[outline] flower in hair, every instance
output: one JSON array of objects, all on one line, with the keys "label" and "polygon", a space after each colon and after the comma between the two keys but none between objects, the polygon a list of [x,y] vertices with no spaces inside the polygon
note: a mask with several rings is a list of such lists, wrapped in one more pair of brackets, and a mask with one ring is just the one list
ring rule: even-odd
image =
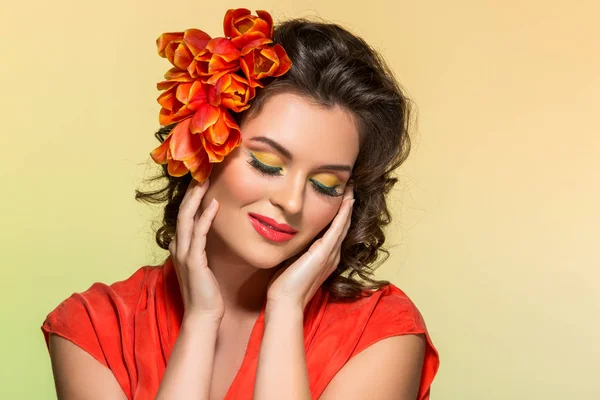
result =
[{"label": "flower in hair", "polygon": [[273,43],[273,23],[269,12],[257,10],[255,15],[245,8],[227,10],[223,25],[225,37],[212,38],[206,33],[198,29],[189,29],[183,32],[164,33],[157,40],[157,49],[160,56],[168,59],[173,66],[164,75],[165,80],[157,84],[157,88],[162,91],[157,100],[161,106],[159,121],[161,125],[176,124],[162,143],[149,154],[156,163],[166,164],[169,175],[177,177],[190,173],[199,182],[205,181],[211,172],[213,163],[219,162],[241,143],[241,131],[231,112],[241,112],[249,108],[257,87],[264,87],[266,78],[276,78],[286,73],[291,67],[292,63],[281,45]]}]

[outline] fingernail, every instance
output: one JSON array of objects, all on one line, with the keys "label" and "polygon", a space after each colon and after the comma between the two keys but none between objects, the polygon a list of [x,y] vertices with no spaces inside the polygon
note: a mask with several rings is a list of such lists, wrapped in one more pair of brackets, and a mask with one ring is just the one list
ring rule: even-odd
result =
[{"label": "fingernail", "polygon": [[211,209],[215,207],[216,205],[216,200],[217,199],[213,198],[210,203],[209,205],[209,209],[210,207]]}]

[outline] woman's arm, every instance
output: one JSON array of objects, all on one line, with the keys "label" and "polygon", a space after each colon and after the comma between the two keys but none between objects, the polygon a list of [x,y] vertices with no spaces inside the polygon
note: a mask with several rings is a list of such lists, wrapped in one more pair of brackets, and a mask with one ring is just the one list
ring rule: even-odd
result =
[{"label": "woman's arm", "polygon": [[[386,338],[370,346],[354,357],[339,371],[322,394],[321,399],[334,399],[359,400],[367,398],[375,400],[401,399],[411,400],[417,398],[425,349],[425,338],[421,335],[403,335]],[[254,395],[255,400],[285,399],[294,400],[311,400],[304,344],[303,323],[303,312],[297,307],[276,307],[266,310],[265,319],[265,329],[259,357]]]},{"label": "woman's arm", "polygon": [[104,399],[127,400],[126,396],[112,372],[105,366],[84,350],[69,340],[55,334],[50,334],[49,343],[49,348],[57,395],[58,400],[100,400]]},{"label": "woman's arm", "polygon": [[210,387],[214,360],[215,348],[220,321],[208,316],[195,315],[189,317],[185,316],[182,322],[181,329],[171,354],[157,395],[156,400],[167,400],[188,399],[203,400],[209,398]]},{"label": "woman's arm", "polygon": [[298,399],[311,400],[304,344],[303,311],[300,307],[286,306],[280,305],[270,306],[268,302],[265,312],[265,328],[260,349],[253,400],[281,399],[294,400]]},{"label": "woman's arm", "polygon": [[209,267],[205,247],[207,234],[219,207],[218,203],[214,198],[204,211],[200,204],[209,185],[208,178],[202,185],[192,179],[180,206],[177,218],[177,231],[169,246],[171,257],[178,279],[185,311],[180,331],[167,365],[157,396],[159,400],[177,400],[184,399],[205,400],[209,397],[217,336],[224,313],[224,303],[217,280]]}]

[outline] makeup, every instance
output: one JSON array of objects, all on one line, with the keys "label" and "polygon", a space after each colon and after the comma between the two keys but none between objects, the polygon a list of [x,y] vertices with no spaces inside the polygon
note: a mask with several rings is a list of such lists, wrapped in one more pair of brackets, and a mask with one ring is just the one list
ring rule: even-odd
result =
[{"label": "makeup", "polygon": [[281,243],[285,242],[293,238],[297,232],[290,226],[286,224],[279,224],[275,221],[259,214],[249,213],[248,216],[251,223],[254,228],[260,235],[269,240],[274,242]]}]

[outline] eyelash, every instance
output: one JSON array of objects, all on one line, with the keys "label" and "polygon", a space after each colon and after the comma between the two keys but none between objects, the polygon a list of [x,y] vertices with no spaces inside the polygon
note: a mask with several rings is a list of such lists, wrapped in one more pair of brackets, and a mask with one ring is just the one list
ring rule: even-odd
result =
[{"label": "eyelash", "polygon": [[[260,173],[267,176],[281,176],[280,172],[281,168],[268,166],[262,163],[255,158],[253,154],[251,154],[251,159],[247,161],[248,163]],[[311,180],[312,185],[318,194],[331,197],[338,197],[344,195],[334,191],[339,185],[331,187],[324,186],[320,184],[313,180]]]}]

